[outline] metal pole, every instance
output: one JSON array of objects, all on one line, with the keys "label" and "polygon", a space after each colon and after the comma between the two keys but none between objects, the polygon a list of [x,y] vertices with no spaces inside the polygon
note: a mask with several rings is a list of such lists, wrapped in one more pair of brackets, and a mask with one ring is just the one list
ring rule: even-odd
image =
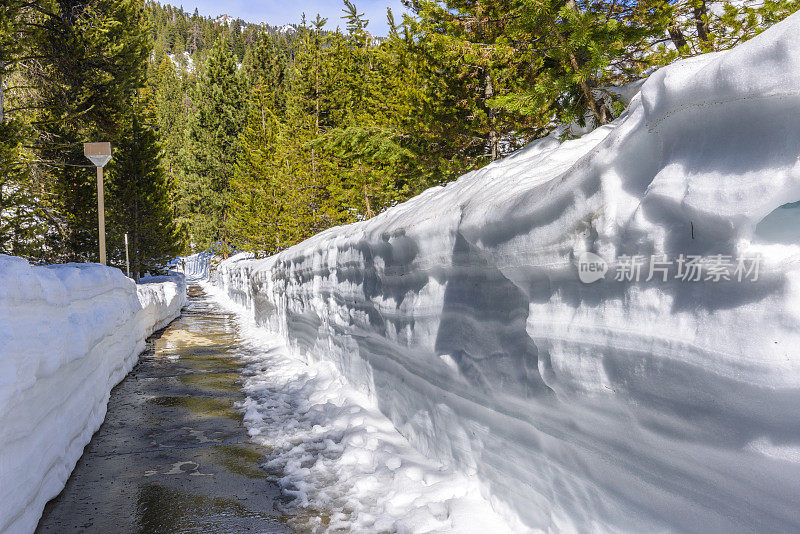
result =
[{"label": "metal pole", "polygon": [[130,278],[129,254],[128,251],[128,235],[129,234],[125,233],[124,238],[125,245],[126,263],[126,268],[127,276]]},{"label": "metal pole", "polygon": [[106,255],[105,228],[104,205],[103,173],[103,167],[97,166],[98,208],[99,238],[99,247],[100,263],[107,266]]},{"label": "metal pole", "polygon": [[0,60],[0,122],[4,122],[5,118],[4,107],[4,89],[3,80],[4,76],[5,62]]}]

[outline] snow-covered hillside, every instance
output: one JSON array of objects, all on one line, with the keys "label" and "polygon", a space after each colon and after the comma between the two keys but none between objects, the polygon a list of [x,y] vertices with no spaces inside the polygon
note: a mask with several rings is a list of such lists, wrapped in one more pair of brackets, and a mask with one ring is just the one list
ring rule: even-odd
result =
[{"label": "snow-covered hillside", "polygon": [[0,532],[17,533],[33,532],[46,502],[60,492],[87,443],[103,421],[111,389],[129,372],[145,347],[145,338],[178,316],[186,298],[185,284],[181,275],[137,285],[117,270],[93,264],[70,264],[35,268],[22,259],[0,255],[0,430]]},{"label": "snow-covered hillside", "polygon": [[251,311],[258,324],[280,334],[298,355],[332,362],[351,384],[365,392],[417,449],[474,476],[497,511],[535,531],[585,531],[785,532],[800,530],[800,246],[792,237],[762,239],[757,229],[764,218],[799,219],[775,210],[800,198],[800,17],[798,13],[758,37],[730,51],[683,61],[653,73],[620,119],[572,142],[543,138],[511,156],[442,188],[435,188],[371,220],[327,231],[265,261],[234,258],[219,265],[216,283]]}]

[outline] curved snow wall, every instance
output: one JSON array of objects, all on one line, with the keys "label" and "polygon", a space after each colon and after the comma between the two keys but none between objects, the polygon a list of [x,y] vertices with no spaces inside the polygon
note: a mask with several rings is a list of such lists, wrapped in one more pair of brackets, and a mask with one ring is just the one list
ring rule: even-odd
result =
[{"label": "curved snow wall", "polygon": [[208,279],[210,275],[211,264],[213,257],[212,253],[201,252],[182,258],[183,263],[178,265],[178,268],[183,270],[186,276],[190,278],[203,279]]},{"label": "curved snow wall", "polygon": [[104,419],[111,389],[132,369],[145,347],[145,338],[178,316],[187,298],[183,276],[164,277],[138,286],[118,270],[93,264],[74,264],[34,267],[21,259],[0,254],[0,532],[17,533],[34,532],[46,502],[61,491],[84,448]]},{"label": "curved snow wall", "polygon": [[[327,231],[264,261],[236,257],[221,264],[214,279],[231,297],[249,308],[259,323],[283,335],[299,354],[332,361],[349,381],[367,392],[417,448],[478,477],[494,507],[526,528],[553,531],[787,532],[800,530],[800,242],[759,243],[755,230],[759,222],[779,206],[800,200],[800,15],[796,15],[732,51],[682,61],[652,74],[620,119],[577,140],[544,139],[497,163],[425,193],[370,220]],[[649,262],[638,281],[623,270],[628,256],[666,256],[671,270],[647,280]],[[590,251],[609,264],[605,278],[586,284],[579,279],[576,263]],[[702,257],[701,279],[680,278],[680,257]],[[727,277],[714,281],[710,257],[731,262]],[[745,273],[735,271],[740,258],[752,258]]]}]

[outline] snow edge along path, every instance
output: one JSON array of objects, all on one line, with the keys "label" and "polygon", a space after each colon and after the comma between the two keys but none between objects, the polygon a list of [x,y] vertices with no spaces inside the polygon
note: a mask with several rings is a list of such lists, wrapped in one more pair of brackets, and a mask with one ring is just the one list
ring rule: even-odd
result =
[{"label": "snow edge along path", "polygon": [[512,532],[517,529],[496,513],[481,495],[477,481],[424,456],[411,446],[368,397],[350,386],[330,362],[310,361],[291,353],[278,336],[269,333],[254,322],[251,311],[230,299],[224,292],[206,280],[192,278],[220,304],[235,313],[243,347],[241,355],[247,362],[244,389],[248,397],[241,407],[251,440],[269,449],[264,468],[276,476],[283,493],[293,498],[289,515],[295,527],[316,532],[324,530],[356,532],[462,533]]},{"label": "snow edge along path", "polygon": [[179,316],[187,298],[183,274],[149,279],[138,285],[123,275],[121,271],[96,264],[75,264],[32,266],[20,258],[0,255],[0,429],[0,533],[33,533],[46,503],[60,492],[87,444],[104,419],[111,389],[124,378],[136,363],[148,336]]},{"label": "snow edge along path", "polygon": [[[504,159],[360,223],[330,229],[263,261],[240,256],[221,262],[212,279],[230,298],[248,308],[258,324],[279,335],[292,352],[311,361],[330,362],[346,380],[373,401],[418,451],[479,480],[483,494],[501,515],[532,530],[569,531],[787,532],[800,530],[800,247],[796,236],[759,237],[760,224],[800,200],[800,14],[796,14],[733,50],[683,60],[653,73],[619,119],[576,140],[542,139]],[[675,265],[668,280],[615,281],[612,273],[628,255],[662,256],[675,261],[682,255],[741,257],[762,254],[759,280],[690,282],[675,278]],[[613,271],[603,281],[581,284],[574,264],[586,251],[599,255]]]}]

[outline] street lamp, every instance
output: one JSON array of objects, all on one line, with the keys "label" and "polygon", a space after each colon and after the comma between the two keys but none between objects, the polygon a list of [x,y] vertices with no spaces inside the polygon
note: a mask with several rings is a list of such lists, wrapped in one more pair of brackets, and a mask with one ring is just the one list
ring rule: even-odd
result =
[{"label": "street lamp", "polygon": [[130,265],[129,260],[128,239],[128,233],[125,233],[124,236],[125,251],[126,263],[126,269],[127,275],[130,279]]},{"label": "street lamp", "polygon": [[84,154],[97,168],[98,211],[99,239],[99,247],[100,263],[107,266],[106,257],[105,230],[104,209],[103,168],[112,158],[111,146],[109,142],[99,142],[97,143],[84,143]]}]

